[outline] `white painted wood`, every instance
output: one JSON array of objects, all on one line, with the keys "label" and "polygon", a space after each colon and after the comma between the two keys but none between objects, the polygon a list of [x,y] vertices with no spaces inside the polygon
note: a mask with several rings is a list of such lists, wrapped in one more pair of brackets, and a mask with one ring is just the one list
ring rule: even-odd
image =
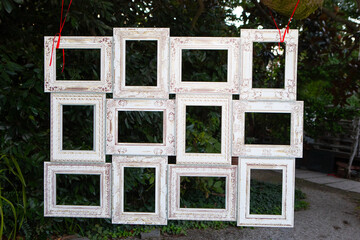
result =
[{"label": "white painted wood", "polygon": [[[115,79],[113,97],[116,98],[154,98],[167,99],[169,93],[168,89],[169,67],[169,36],[170,28],[114,28],[114,51],[115,49],[114,65]],[[157,86],[126,86],[125,78],[126,76],[126,40],[157,40]]]},{"label": "white painted wood", "polygon": [[[101,53],[100,64],[100,81],[88,80],[56,80],[56,46],[58,41],[58,37],[54,38],[55,37],[44,37],[44,46],[45,50],[44,59],[44,88],[45,92],[98,92],[102,93],[103,92],[107,93],[112,91],[112,68],[112,37],[71,37],[61,36],[59,48],[62,49],[79,49],[100,49]],[[52,63],[50,67],[51,53],[53,47]]]},{"label": "white painted wood", "polygon": [[[114,156],[112,161],[113,167],[113,183],[112,181],[113,190],[112,223],[117,224],[136,224],[159,225],[167,225],[166,207],[167,187],[166,188],[167,165],[167,157],[162,157],[158,156],[154,157],[134,156]],[[155,213],[147,212],[124,212],[124,167],[145,168],[155,168]]]},{"label": "white painted wood", "polygon": [[[105,162],[105,141],[104,143],[105,135],[105,94],[91,94],[79,93],[75,94],[65,93],[51,93],[51,124],[50,159],[51,161],[74,162]],[[93,132],[94,134],[93,139],[94,146],[93,150],[63,150],[63,105],[89,105],[94,106],[94,128]]]},{"label": "white painted wood", "polygon": [[[240,38],[210,37],[171,37],[170,40],[171,49],[170,66],[170,93],[213,93],[217,94],[224,93],[229,94],[233,93],[236,94],[239,92],[240,62]],[[227,81],[225,82],[194,82],[182,81],[182,49],[205,50],[227,50],[228,55]]]},{"label": "white painted wood", "polygon": [[[95,218],[111,218],[111,163],[98,164],[88,163],[75,164],[44,162],[44,216],[51,217],[72,217]],[[100,206],[70,205],[56,205],[56,174],[73,174],[96,175],[100,175]]]},{"label": "white painted wood", "polygon": [[[212,95],[210,94],[204,95],[178,94],[176,98],[176,133],[177,145],[176,149],[177,161],[178,164],[231,164],[231,124],[231,103],[232,105],[231,95]],[[221,106],[222,110],[221,119],[221,153],[186,153],[186,106]]]},{"label": "white painted wood", "polygon": [[[288,158],[297,157],[302,157],[303,149],[303,102],[301,101],[284,102],[276,101],[246,101],[238,100],[233,102],[233,149],[232,153],[234,156],[249,157],[284,157]],[[253,144],[245,144],[245,112],[278,113],[291,113],[290,134],[290,145],[267,145],[263,144],[259,145]]]},{"label": "white painted wood", "polygon": [[[107,99],[107,109],[106,120],[107,126],[106,130],[107,134],[106,139],[106,154],[127,155],[175,155],[175,101],[173,100],[129,99]],[[118,111],[163,111],[163,143],[119,143],[117,139],[118,137]]]},{"label": "white painted wood", "polygon": [[[273,227],[293,227],[294,223],[294,208],[295,164],[295,159],[271,159],[259,158],[255,159],[245,158],[239,158],[238,177],[239,175],[238,194],[238,214],[237,225],[240,226]],[[251,169],[280,170],[282,170],[282,215],[272,215],[250,214],[250,191]]]},{"label": "white painted wood", "polygon": [[[241,62],[240,93],[240,100],[278,100],[283,101],[296,100],[296,92],[297,88],[296,84],[297,72],[298,37],[298,30],[289,30],[284,41],[286,45],[285,52],[285,63],[284,88],[252,88],[252,81],[253,73],[252,75],[253,63],[253,42],[272,42],[276,43],[280,41],[279,31],[276,29],[241,29]],[[281,37],[283,37],[284,31],[283,29],[281,32]]]}]

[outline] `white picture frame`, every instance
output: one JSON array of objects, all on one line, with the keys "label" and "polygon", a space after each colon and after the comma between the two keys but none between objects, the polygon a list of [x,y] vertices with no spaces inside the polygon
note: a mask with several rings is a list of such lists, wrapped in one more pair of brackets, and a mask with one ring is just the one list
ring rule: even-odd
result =
[{"label": "white picture frame", "polygon": [[[177,161],[178,164],[231,164],[231,125],[232,95],[214,95],[210,94],[204,95],[178,94],[176,97],[176,139],[177,145],[176,149]],[[221,106],[221,153],[186,153],[186,106]]]},{"label": "white picture frame", "polygon": [[[70,36],[72,37],[61,36],[60,40],[59,49],[100,49],[100,77],[99,81],[95,80],[56,80],[56,46],[59,39],[58,37],[52,37],[46,36],[44,39],[44,46],[45,50],[44,59],[44,88],[45,92],[65,92],[70,93],[77,92],[100,93],[108,93],[112,92],[113,79],[112,70],[112,37],[78,37]],[[52,61],[51,66],[50,65],[50,60]]]},{"label": "white picture frame", "polygon": [[[107,131],[106,138],[106,154],[121,155],[175,155],[175,100],[163,100],[141,99],[107,99],[106,130]],[[118,111],[156,111],[163,112],[163,143],[118,143]]]},{"label": "white picture frame", "polygon": [[[170,28],[114,28],[113,32],[114,42],[114,49],[115,53],[114,60],[114,72],[115,76],[113,96],[115,98],[147,98],[168,99],[169,95],[168,85],[169,65],[169,40]],[[157,86],[126,86],[126,40],[152,40],[157,41]]]},{"label": "white picture frame", "polygon": [[[91,94],[79,93],[75,94],[67,93],[51,93],[51,121],[50,144],[50,161],[71,162],[105,162],[105,120],[105,94]],[[63,150],[63,105],[89,105],[94,106],[94,111],[93,146],[94,144],[93,150]]]},{"label": "white picture frame", "polygon": [[[44,216],[49,217],[70,217],[93,218],[111,218],[111,163],[98,164],[92,163],[82,163],[80,164],[44,162]],[[72,205],[56,205],[56,174],[73,174],[96,175],[100,175],[100,206]]]},{"label": "white picture frame", "polygon": [[281,36],[279,35],[279,31],[276,29],[241,29],[241,62],[240,93],[240,100],[276,100],[283,101],[296,100],[297,88],[297,65],[298,43],[298,30],[290,30],[286,35],[284,42],[286,44],[285,53],[285,65],[284,84],[284,88],[252,88],[253,70],[253,42],[271,42],[278,43],[283,36],[285,30],[281,30]]},{"label": "white picture frame", "polygon": [[[243,157],[272,157],[301,158],[303,153],[303,102],[301,101],[286,102],[276,101],[256,101],[234,100],[233,105],[233,155]],[[255,144],[245,144],[245,112],[264,113],[291,113],[290,132],[290,145],[277,145]]]},{"label": "white picture frame", "polygon": [[[294,205],[295,183],[295,159],[264,159],[239,158],[238,177],[239,175],[238,194],[239,192],[238,201],[238,216],[237,225],[240,226],[267,227],[293,227],[294,223]],[[255,214],[250,214],[250,191],[251,169],[268,170],[282,170],[282,215],[277,215]]]},{"label": "white picture frame", "polygon": [[[237,94],[239,91],[240,67],[240,38],[220,37],[170,37],[170,93],[202,93],[225,94]],[[196,82],[182,81],[182,49],[193,50],[227,50],[228,55],[227,62],[227,82]]]},{"label": "white picture frame", "polygon": [[[237,166],[202,166],[180,165],[168,165],[168,220],[194,220],[217,221],[236,221],[236,203],[237,195],[236,191],[237,181]],[[197,177],[225,177],[226,179],[225,209],[193,208],[180,208],[180,176]]]},{"label": "white picture frame", "polygon": [[[167,157],[157,156],[114,156],[112,161],[113,167],[113,189],[112,224],[136,224],[159,225],[167,225],[167,206],[166,202],[167,196],[166,180],[167,172]],[[155,168],[155,212],[124,212],[124,207],[124,167],[143,168]]]}]

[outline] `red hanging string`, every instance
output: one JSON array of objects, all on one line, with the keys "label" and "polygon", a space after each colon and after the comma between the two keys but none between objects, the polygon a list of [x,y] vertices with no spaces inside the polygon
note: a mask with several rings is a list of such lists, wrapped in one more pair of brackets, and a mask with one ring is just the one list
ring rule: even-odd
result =
[{"label": "red hanging string", "polygon": [[280,42],[278,43],[279,45],[279,50],[280,48],[280,43],[284,42],[286,34],[287,33],[289,32],[289,26],[295,12],[298,5],[300,1],[301,0],[298,0],[296,5],[290,18],[285,31],[283,37],[281,37],[281,32],[271,12],[272,11],[269,11],[272,18],[277,29],[278,29],[280,38]]},{"label": "red hanging string", "polygon": [[[64,20],[62,20],[63,16],[63,14],[64,0],[62,0],[61,16],[60,21],[60,26],[59,33],[56,33],[53,39],[52,49],[51,54],[50,65],[51,67],[53,54],[54,49],[54,45],[56,36],[59,35],[58,40],[56,47],[56,49],[59,49],[59,46],[61,37],[61,33],[63,29],[66,19],[67,16],[71,5],[72,4],[72,0],[70,0],[67,11],[65,15]],[[62,72],[63,72],[65,64],[65,54],[64,49],[62,49],[63,55],[63,61]]]}]

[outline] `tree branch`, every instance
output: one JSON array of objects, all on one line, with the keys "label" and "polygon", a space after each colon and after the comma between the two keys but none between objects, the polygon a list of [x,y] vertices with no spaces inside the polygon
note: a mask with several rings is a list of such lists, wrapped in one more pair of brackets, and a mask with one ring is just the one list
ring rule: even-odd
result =
[{"label": "tree branch", "polygon": [[354,0],[357,2],[357,5],[360,12],[360,0]]},{"label": "tree branch", "polygon": [[[326,14],[326,15],[334,20],[334,21],[339,22],[344,24],[349,28],[354,31],[358,31],[358,28],[356,24],[352,23],[352,22],[338,16],[333,12],[328,9],[324,8],[322,8],[322,12]],[[356,0],[359,1],[360,1],[360,0]]]},{"label": "tree branch", "polygon": [[196,14],[193,19],[192,22],[191,30],[195,29],[196,30],[197,30],[195,26],[199,18],[203,12],[204,12],[205,8],[203,1],[204,0],[198,0],[199,5],[199,9],[197,10]]}]

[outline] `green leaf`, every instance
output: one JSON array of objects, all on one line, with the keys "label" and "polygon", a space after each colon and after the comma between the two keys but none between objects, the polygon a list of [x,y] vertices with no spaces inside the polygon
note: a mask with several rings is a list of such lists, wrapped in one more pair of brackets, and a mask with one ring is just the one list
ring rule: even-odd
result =
[{"label": "green leaf", "polygon": [[6,12],[10,14],[12,12],[13,8],[13,7],[12,3],[8,0],[3,0],[3,5],[5,9]]}]

